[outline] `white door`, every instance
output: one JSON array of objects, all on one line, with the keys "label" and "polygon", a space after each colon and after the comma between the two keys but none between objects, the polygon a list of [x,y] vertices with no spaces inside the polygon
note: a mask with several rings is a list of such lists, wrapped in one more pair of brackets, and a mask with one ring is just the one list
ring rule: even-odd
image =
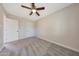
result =
[{"label": "white door", "polygon": [[13,41],[18,40],[18,21],[16,20],[11,19],[7,18],[4,20],[4,42],[7,43],[5,42],[9,42]]}]

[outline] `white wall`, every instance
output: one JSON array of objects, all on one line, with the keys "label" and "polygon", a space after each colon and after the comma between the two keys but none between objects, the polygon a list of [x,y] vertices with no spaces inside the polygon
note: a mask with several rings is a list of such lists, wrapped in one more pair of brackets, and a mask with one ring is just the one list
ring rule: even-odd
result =
[{"label": "white wall", "polygon": [[17,16],[6,13],[8,14],[6,15],[8,19],[9,17],[11,20],[11,18],[15,20],[18,20],[18,28],[19,26],[18,33],[18,38],[21,39],[27,38],[30,37],[35,36],[35,27],[34,29],[35,25],[34,22],[26,18],[24,18]]},{"label": "white wall", "polygon": [[35,36],[35,31],[33,30],[35,30],[34,26],[34,22],[23,19],[19,20],[19,39],[23,39],[29,37]]},{"label": "white wall", "polygon": [[54,13],[53,14],[41,19],[38,21],[37,22],[37,36],[45,40],[55,43],[59,44],[65,47],[70,48],[74,50],[79,51],[79,4],[74,4],[69,7],[63,9]]}]

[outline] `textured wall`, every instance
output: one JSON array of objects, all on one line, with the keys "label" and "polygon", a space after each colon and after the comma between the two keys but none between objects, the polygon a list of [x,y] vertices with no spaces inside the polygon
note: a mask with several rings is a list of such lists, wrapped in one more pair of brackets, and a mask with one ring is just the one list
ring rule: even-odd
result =
[{"label": "textured wall", "polygon": [[61,45],[75,50],[79,51],[79,4],[72,4],[72,5],[68,7],[54,13],[46,17],[41,19],[38,21],[37,22],[37,36],[46,40],[51,41],[49,42],[54,42]]}]

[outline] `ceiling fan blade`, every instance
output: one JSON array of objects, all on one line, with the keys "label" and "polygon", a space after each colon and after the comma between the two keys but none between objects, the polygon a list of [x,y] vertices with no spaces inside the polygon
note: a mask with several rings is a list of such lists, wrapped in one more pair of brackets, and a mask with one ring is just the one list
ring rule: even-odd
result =
[{"label": "ceiling fan blade", "polygon": [[41,8],[36,8],[36,10],[44,10],[46,8],[44,7],[39,7]]},{"label": "ceiling fan blade", "polygon": [[35,13],[39,16],[41,15],[37,12]]},{"label": "ceiling fan blade", "polygon": [[32,3],[32,7],[34,10],[35,6],[35,3]]},{"label": "ceiling fan blade", "polygon": [[21,6],[21,7],[29,9],[30,9],[32,8],[22,5]]},{"label": "ceiling fan blade", "polygon": [[31,13],[28,15],[32,15],[33,14],[32,10]]}]

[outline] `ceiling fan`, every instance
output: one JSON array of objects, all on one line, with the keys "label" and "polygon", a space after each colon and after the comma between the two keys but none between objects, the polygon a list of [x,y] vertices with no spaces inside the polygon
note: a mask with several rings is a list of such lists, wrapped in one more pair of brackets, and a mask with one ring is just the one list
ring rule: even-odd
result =
[{"label": "ceiling fan", "polygon": [[35,3],[31,3],[32,8],[31,6],[31,8],[23,5],[21,5],[21,7],[26,8],[31,10],[30,14],[28,15],[33,15],[31,14],[36,13],[39,17],[40,15],[37,11],[46,9],[44,8],[46,7],[41,7],[37,8],[35,5]]}]

